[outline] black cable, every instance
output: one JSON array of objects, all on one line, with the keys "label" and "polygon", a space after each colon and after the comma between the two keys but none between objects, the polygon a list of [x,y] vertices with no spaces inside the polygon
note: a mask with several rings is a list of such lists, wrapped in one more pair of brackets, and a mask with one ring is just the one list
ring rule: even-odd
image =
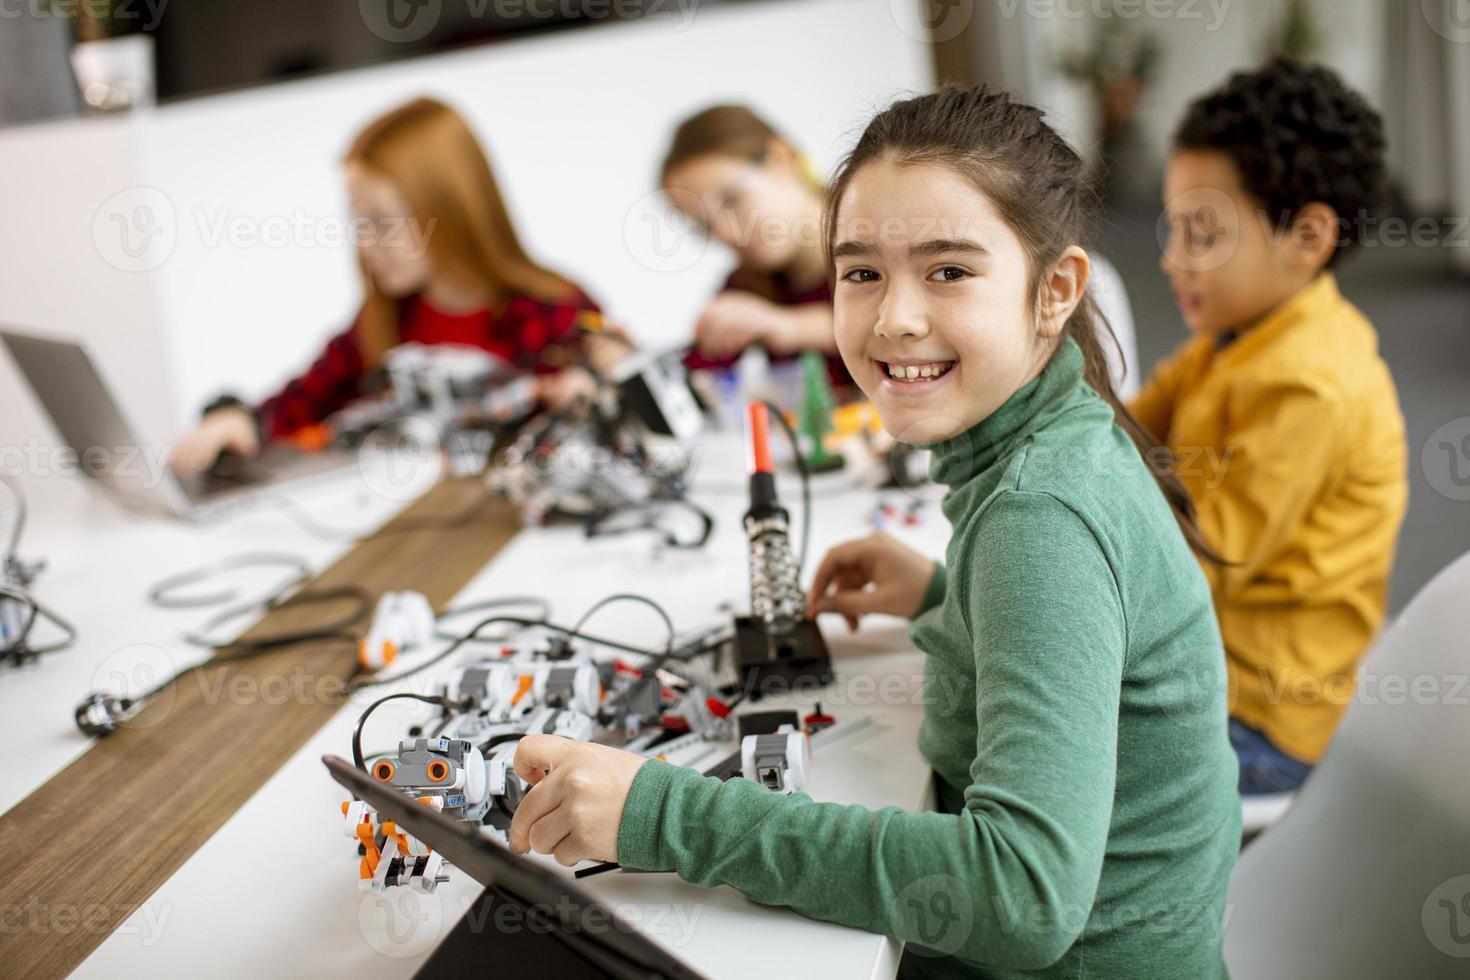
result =
[{"label": "black cable", "polygon": [[9,569],[18,566],[18,553],[20,538],[26,522],[28,513],[26,499],[18,483],[8,475],[0,473],[0,483],[3,483],[11,494],[15,502],[16,515],[11,532],[10,539],[3,558],[4,568]]},{"label": "black cable", "polygon": [[463,703],[443,696],[418,694],[410,692],[401,692],[387,695],[370,704],[361,714],[356,724],[352,738],[352,748],[354,764],[358,768],[367,772],[361,746],[361,737],[365,723],[374,710],[390,701],[400,699],[412,699],[450,709],[461,707]]},{"label": "black cable", "polygon": [[[538,620],[544,623],[550,616],[551,606],[548,601],[538,597],[526,596],[512,596],[474,602],[444,611],[436,618],[435,638],[446,641],[453,641],[459,638],[460,634],[447,632],[441,628],[446,620],[473,612],[479,612],[489,609],[519,606],[530,606],[540,609]],[[473,642],[503,643],[504,637],[475,637]]]},{"label": "black cable", "polygon": [[[14,664],[20,664],[43,655],[66,649],[76,640],[77,632],[74,626],[58,614],[41,604],[26,592],[6,586],[0,586],[0,598],[5,598],[25,606],[28,612],[25,622],[14,637],[7,640],[4,646],[0,648],[0,659],[7,660]],[[41,646],[29,646],[29,637],[37,622],[43,619],[50,622],[65,634],[64,638]]]},{"label": "black cable", "polygon": [[347,633],[338,633],[290,637],[275,639],[267,645],[248,644],[238,648],[218,647],[215,655],[179,670],[142,694],[119,698],[124,710],[146,702],[168,687],[189,675],[208,668],[218,666],[228,666],[235,661],[248,659],[265,653],[308,642],[324,642],[330,640],[340,640],[355,645],[359,642],[357,636]]},{"label": "black cable", "polygon": [[[683,496],[674,496],[654,500],[631,510],[644,518],[641,523],[624,527],[610,526],[628,513],[630,509],[589,515],[584,524],[584,531],[587,538],[607,538],[639,531],[662,531],[664,545],[675,550],[697,550],[704,547],[713,533],[715,519],[703,508]],[[666,506],[679,506],[696,516],[700,523],[700,529],[691,541],[682,541],[670,531],[658,525],[650,513]]]},{"label": "black cable", "polygon": [[238,596],[238,591],[226,591],[194,596],[175,597],[171,593],[182,587],[201,583],[222,574],[265,566],[277,566],[290,569],[294,575],[271,595],[277,597],[310,578],[310,568],[307,562],[298,556],[283,553],[249,552],[229,556],[214,562],[181,572],[157,582],[148,590],[147,597],[154,604],[162,608],[177,609],[202,608],[231,601]]},{"label": "black cable", "polygon": [[468,643],[480,638],[477,633],[485,627],[499,623],[548,629],[567,637],[582,640],[592,644],[652,658],[654,663],[644,669],[653,670],[672,660],[690,658],[706,652],[706,647],[686,652],[675,648],[665,651],[657,651],[585,633],[578,630],[545,621],[509,616],[493,616],[480,621],[469,632],[460,634],[446,649],[414,667],[391,676],[359,679],[350,686],[352,690],[388,685],[416,674],[444,660]]},{"label": "black cable", "polygon": [[[214,616],[197,630],[184,635],[188,642],[215,650],[265,650],[323,639],[332,639],[361,624],[370,614],[373,607],[373,597],[364,587],[353,584],[308,590],[284,596],[278,595],[261,602],[228,609]],[[208,633],[223,623],[250,612],[268,613],[294,607],[318,605],[342,600],[352,600],[355,606],[350,612],[336,619],[309,628],[260,637],[247,641],[215,643],[206,637]]]},{"label": "black cable", "polygon": [[[19,545],[28,516],[27,500],[20,484],[7,474],[0,474],[0,481],[12,495],[15,505],[15,515],[5,552],[0,558],[0,597],[26,608],[24,622],[11,637],[0,637],[0,659],[18,665],[47,654],[65,649],[75,642],[78,633],[71,623],[38,601],[26,590],[41,566],[23,564],[19,557]],[[39,620],[49,621],[65,634],[63,638],[40,646],[31,646],[28,640]]]},{"label": "black cable", "polygon": [[351,685],[354,692],[364,688],[379,688],[428,669],[453,654],[462,646],[481,638],[478,631],[498,623],[509,623],[515,626],[537,626],[600,646],[604,646],[650,657],[659,657],[660,652],[655,649],[647,649],[588,634],[543,620],[533,620],[520,616],[491,616],[478,622],[466,633],[460,633],[451,644],[421,664],[388,677],[373,677],[358,680]]},{"label": "black cable", "polygon": [[803,521],[801,542],[797,567],[797,576],[799,582],[802,578],[809,548],[812,514],[810,475],[795,432],[781,408],[772,401],[764,401],[769,413],[776,418],[788,438],[800,476],[803,507]]},{"label": "black cable", "polygon": [[666,653],[672,651],[676,636],[676,632],[672,619],[664,607],[649,597],[633,593],[617,593],[603,598],[589,607],[571,628],[575,631],[580,631],[596,612],[618,601],[638,603],[652,609],[661,619],[666,629],[667,637],[665,648]]}]

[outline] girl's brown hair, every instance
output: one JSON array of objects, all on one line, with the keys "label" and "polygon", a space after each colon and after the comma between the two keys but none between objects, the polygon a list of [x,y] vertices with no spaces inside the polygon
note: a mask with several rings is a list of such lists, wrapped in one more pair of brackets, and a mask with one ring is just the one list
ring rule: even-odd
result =
[{"label": "girl's brown hair", "polygon": [[[567,280],[529,259],[517,236],[487,158],[466,122],[452,109],[436,100],[420,98],[398,108],[371,123],[355,140],[346,157],[346,163],[357,164],[391,181],[413,210],[414,233],[424,238],[437,266],[450,269],[486,288],[498,305],[514,294],[528,294],[548,302],[564,302],[577,292]],[[374,367],[388,350],[400,342],[399,303],[380,292],[366,267],[362,268],[366,297],[355,328],[366,366]]]},{"label": "girl's brown hair", "polygon": [[[895,103],[872,120],[831,183],[827,199],[825,238],[829,253],[836,234],[837,205],[858,169],[881,158],[903,165],[932,165],[946,168],[970,181],[990,200],[1024,245],[1032,278],[1033,310],[1044,301],[1043,277],[1069,247],[1085,244],[1097,206],[1080,157],[1044,120],[1042,110],[1015,100],[1008,93],[983,87],[966,89],[947,87],[935,93]],[[1198,529],[1192,500],[1172,469],[1172,455],[1134,419],[1115,391],[1099,332],[1104,329],[1116,347],[1116,339],[1088,292],[1068,320],[1063,331],[1083,351],[1085,380],[1104,398],[1150,468],[1191,547],[1214,562],[1220,560]]]},{"label": "girl's brown hair", "polygon": [[[826,190],[809,161],[777,129],[749,108],[741,105],[716,105],[685,119],[677,128],[661,165],[659,179],[660,185],[667,187],[670,175],[679,168],[695,160],[710,156],[728,156],[754,164],[763,163],[772,141],[780,142],[790,148],[803,180],[819,198]],[[754,293],[774,300],[776,292],[770,272],[746,267],[743,271],[746,286]]]}]

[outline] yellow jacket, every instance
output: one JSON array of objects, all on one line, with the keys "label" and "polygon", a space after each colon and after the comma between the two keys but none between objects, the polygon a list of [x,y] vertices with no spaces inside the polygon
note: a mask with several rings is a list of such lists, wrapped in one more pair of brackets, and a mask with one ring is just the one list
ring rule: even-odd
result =
[{"label": "yellow jacket", "polygon": [[1280,750],[1310,763],[1319,760],[1352,693],[1355,666],[1384,619],[1396,538],[1407,505],[1406,434],[1392,378],[1378,353],[1376,333],[1363,315],[1342,297],[1330,272],[1322,276],[1219,351],[1209,337],[1196,336],[1161,365],[1131,408],[1140,422],[1175,454],[1177,472],[1196,504],[1201,532],[1234,567],[1202,563],[1210,582],[1227,656],[1231,715],[1265,733]]}]

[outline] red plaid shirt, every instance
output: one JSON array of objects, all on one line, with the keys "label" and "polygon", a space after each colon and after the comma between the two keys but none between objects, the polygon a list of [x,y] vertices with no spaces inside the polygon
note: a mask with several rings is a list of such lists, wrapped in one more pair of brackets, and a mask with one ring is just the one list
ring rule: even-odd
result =
[{"label": "red plaid shirt", "polygon": [[[551,303],[523,294],[513,296],[499,313],[480,312],[464,315],[446,314],[416,296],[400,303],[401,341],[428,344],[451,343],[479,347],[526,371],[549,374],[562,366],[546,357],[553,347],[580,347],[580,333],[574,329],[574,320],[580,312],[599,308],[580,291],[563,303]],[[262,433],[268,438],[278,438],[319,423],[363,394],[363,384],[367,374],[354,326],[333,339],[304,375],[288,383],[280,393],[263,403],[258,410]]]},{"label": "red plaid shirt", "polygon": [[[737,268],[727,279],[721,291],[744,291],[755,292],[780,306],[798,306],[822,302],[830,307],[834,298],[830,284],[825,277],[815,286],[805,289],[797,289],[784,273],[771,274],[770,281],[774,295],[767,296],[765,292],[752,289],[748,276],[743,268]],[[729,369],[737,363],[739,357],[715,358],[707,357],[691,349],[684,357],[685,366],[690,369]],[[838,353],[826,354],[829,377],[833,386],[850,386],[854,384]],[[784,355],[771,358],[774,363],[788,362],[798,355]]]}]

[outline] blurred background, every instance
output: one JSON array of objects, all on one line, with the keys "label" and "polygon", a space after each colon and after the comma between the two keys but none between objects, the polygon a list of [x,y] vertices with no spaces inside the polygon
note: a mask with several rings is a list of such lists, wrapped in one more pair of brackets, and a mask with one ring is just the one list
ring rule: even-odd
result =
[{"label": "blurred background", "polygon": [[[893,98],[947,82],[1001,84],[1042,106],[1091,163],[1107,208],[1098,246],[1119,267],[1133,303],[1143,373],[1185,337],[1159,263],[1160,181],[1172,127],[1188,100],[1277,52],[1330,64],[1383,112],[1390,131],[1395,220],[1342,271],[1342,289],[1376,323],[1409,423],[1412,495],[1394,587],[1396,607],[1470,542],[1470,0],[250,0],[0,0],[0,326],[86,339],[137,428],[164,443],[194,419],[201,405],[224,389],[261,397],[299,369],[350,320],[361,298],[339,165],[351,137],[369,120],[417,94],[442,98],[468,117],[489,153],[521,235],[532,252],[584,284],[614,317],[653,341],[677,341],[731,266],[730,257],[667,222],[656,167],[677,120],[713,102],[744,102],[776,123],[823,174],[830,171],[872,112]],[[0,446],[55,438],[10,363],[0,358]]]}]

